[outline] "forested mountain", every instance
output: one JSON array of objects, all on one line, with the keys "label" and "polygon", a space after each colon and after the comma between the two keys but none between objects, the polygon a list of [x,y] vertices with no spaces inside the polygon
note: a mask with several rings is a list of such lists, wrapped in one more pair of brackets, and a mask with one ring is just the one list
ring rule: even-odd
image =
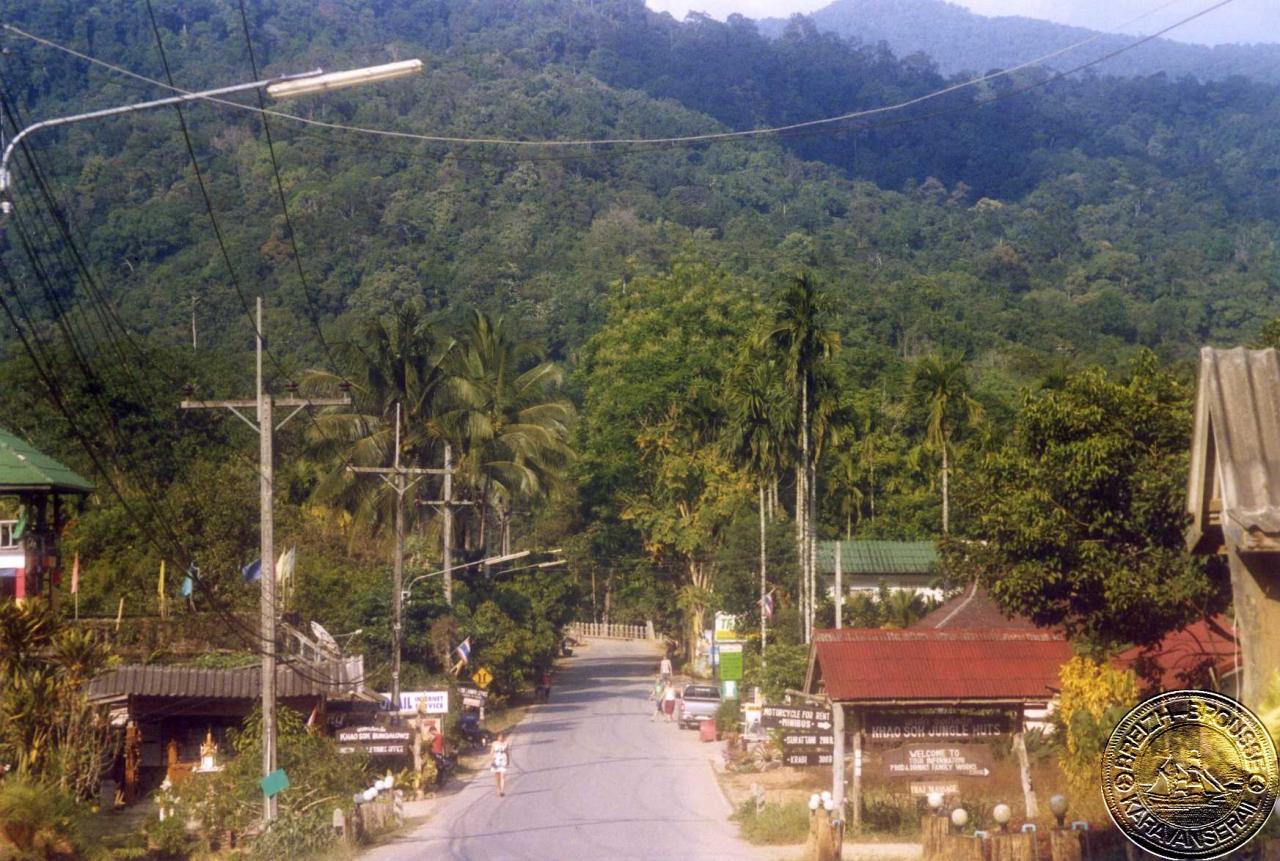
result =
[{"label": "forested mountain", "polygon": [[[1053,54],[1042,65],[1057,71],[1071,71],[1092,60],[1125,48],[1137,40],[1136,36],[1109,34],[1027,17],[978,15],[945,0],[837,0],[807,16],[819,30],[846,37],[867,45],[886,44],[897,56],[928,55],[943,74],[977,73],[1014,67]],[[1172,80],[1190,76],[1203,80],[1223,79],[1237,75],[1261,81],[1280,82],[1280,44],[1196,46],[1160,37],[1108,60],[1100,71],[1104,74],[1138,77],[1163,74]],[[761,33],[779,37],[788,27],[787,19],[771,18],[757,21]]]},{"label": "forested mountain", "polygon": [[[22,330],[55,338],[80,331],[61,369],[111,368],[112,381],[64,379],[55,394],[125,414],[119,436],[170,500],[197,534],[211,502],[195,491],[224,476],[225,442],[205,419],[172,420],[175,393],[188,378],[206,395],[244,396],[252,296],[265,295],[274,382],[338,364],[350,339],[402,349],[388,316],[422,305],[443,332],[472,331],[475,358],[491,340],[470,310],[489,311],[562,366],[579,414],[576,465],[540,512],[578,553],[611,577],[634,612],[674,613],[676,591],[705,610],[710,556],[732,577],[754,565],[753,482],[723,450],[721,429],[748,415],[752,380],[754,329],[792,276],[805,271],[820,300],[825,343],[843,345],[813,378],[825,422],[842,421],[847,435],[812,454],[818,533],[920,538],[939,532],[938,478],[1008,432],[1025,392],[1055,385],[1081,363],[1121,367],[1145,346],[1176,368],[1202,343],[1242,343],[1280,311],[1278,89],[1269,83],[1091,75],[1060,80],[1033,69],[919,101],[954,82],[926,59],[853,44],[801,18],[772,40],[746,19],[674,21],[634,0],[264,0],[242,8],[233,0],[153,0],[155,31],[144,0],[49,0],[10,11],[15,25],[147,76],[195,89],[321,66],[334,70],[421,56],[424,76],[271,106],[327,126],[272,116],[268,138],[258,113],[219,105],[159,110],[35,133],[14,161],[15,207],[3,237],[4,285]],[[159,95],[158,89],[8,34],[1,57],[6,127]],[[368,135],[351,127],[450,137],[557,140],[665,138],[796,123],[916,100],[911,107],[742,140],[529,148]],[[6,328],[11,356],[2,380],[26,398],[12,410],[21,431],[95,477],[111,467],[89,461],[51,410],[34,405],[34,374]],[[658,552],[656,535],[687,535],[668,515],[708,501],[677,498],[696,485],[726,505],[707,514],[705,543]],[[104,328],[103,297],[160,368],[141,368],[109,340],[84,357]],[[299,463],[286,478],[297,521],[305,523],[324,460]],[[955,428],[935,398],[959,386],[975,406]],[[114,525],[135,522],[118,511],[95,520],[104,547]],[[477,400],[508,377],[467,383]],[[510,427],[510,417],[469,417],[479,425]],[[510,348],[518,370],[538,350]],[[750,589],[736,590],[742,612],[751,611]],[[953,513],[953,530],[967,529],[964,509]],[[146,398],[128,394],[149,373]],[[190,351],[193,306],[200,347]]]}]

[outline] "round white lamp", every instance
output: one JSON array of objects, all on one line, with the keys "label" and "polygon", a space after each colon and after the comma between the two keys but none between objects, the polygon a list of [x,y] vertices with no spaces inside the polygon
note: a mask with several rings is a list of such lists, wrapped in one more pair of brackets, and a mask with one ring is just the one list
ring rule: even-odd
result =
[{"label": "round white lamp", "polygon": [[1001,831],[1007,831],[1012,814],[1011,808],[1007,804],[999,803],[993,807],[993,818],[1001,827]]},{"label": "round white lamp", "polygon": [[952,810],[950,817],[952,824],[961,829],[965,827],[968,823],[970,818],[968,813],[964,808],[960,807]]},{"label": "round white lamp", "polygon": [[930,792],[927,797],[927,803],[929,807],[936,814],[940,814],[944,803],[944,797],[942,793],[938,792]]},{"label": "round white lamp", "polygon": [[809,809],[812,811],[816,811],[821,804],[821,796],[815,792],[809,799]]},{"label": "round white lamp", "polygon": [[1059,828],[1065,828],[1065,818],[1068,807],[1066,796],[1059,794],[1051,797],[1049,803],[1051,811],[1057,820]]},{"label": "round white lamp", "polygon": [[378,791],[375,787],[364,790],[363,797],[366,802],[370,802],[377,798]]}]

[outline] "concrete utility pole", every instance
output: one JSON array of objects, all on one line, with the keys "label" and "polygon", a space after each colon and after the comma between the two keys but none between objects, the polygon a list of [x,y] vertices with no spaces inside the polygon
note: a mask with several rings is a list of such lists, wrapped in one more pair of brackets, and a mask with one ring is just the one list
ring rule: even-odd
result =
[{"label": "concrete utility pole", "polygon": [[456,569],[453,565],[453,511],[454,507],[475,505],[475,501],[454,500],[452,478],[456,470],[453,465],[451,444],[446,443],[444,449],[444,469],[435,471],[443,474],[443,498],[439,500],[422,500],[419,504],[437,506],[442,511],[442,571],[444,598],[448,606],[452,607],[452,571]]},{"label": "concrete utility pole", "polygon": [[[401,414],[401,404],[397,401],[396,408],[395,443],[393,464],[392,468],[347,466],[349,471],[359,474],[375,474],[396,493],[395,521],[395,542],[393,560],[392,682],[391,689],[392,708],[399,711],[403,602],[404,516],[404,497],[406,492],[425,476],[444,473],[446,483],[450,480],[446,470],[414,467],[402,467],[400,463],[401,440],[400,436]],[[410,476],[414,477],[412,481],[405,481]]]},{"label": "concrete utility pole", "polygon": [[[276,770],[276,587],[273,527],[273,434],[306,407],[350,405],[350,397],[305,399],[274,397],[265,390],[263,375],[264,336],[262,298],[257,300],[256,339],[256,397],[252,399],[207,401],[183,400],[180,405],[182,409],[227,409],[259,433],[260,464],[260,634],[262,657],[262,692],[263,778]],[[275,799],[264,793],[263,820],[268,824],[276,817]],[[293,407],[292,411],[277,425],[273,419],[274,406]],[[256,423],[240,411],[256,407]]]}]

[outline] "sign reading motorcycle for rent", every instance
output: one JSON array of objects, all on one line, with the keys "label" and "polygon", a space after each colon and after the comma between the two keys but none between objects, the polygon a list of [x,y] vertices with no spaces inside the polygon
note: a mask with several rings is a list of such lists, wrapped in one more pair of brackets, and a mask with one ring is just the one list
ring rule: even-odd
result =
[{"label": "sign reading motorcycle for rent", "polygon": [[783,729],[813,733],[817,731],[828,732],[833,728],[830,710],[808,707],[777,705],[765,705],[762,709],[762,726],[767,729]]}]

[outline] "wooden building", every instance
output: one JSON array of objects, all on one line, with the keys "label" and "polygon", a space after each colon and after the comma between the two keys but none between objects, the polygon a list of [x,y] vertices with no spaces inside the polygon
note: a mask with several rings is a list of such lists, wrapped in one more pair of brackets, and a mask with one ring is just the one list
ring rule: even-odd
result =
[{"label": "wooden building", "polygon": [[1274,349],[1259,350],[1203,348],[1201,354],[1187,490],[1187,510],[1191,518],[1186,541],[1194,553],[1224,555],[1228,558],[1241,658],[1239,695],[1246,704],[1258,708],[1274,673],[1280,666],[1280,357]]},{"label": "wooden building", "polygon": [[834,597],[835,582],[840,582],[846,595],[857,592],[877,592],[882,584],[893,590],[909,590],[935,600],[942,600],[943,591],[937,584],[939,557],[936,543],[931,541],[912,541],[835,540],[817,542],[817,569],[820,576],[826,578],[828,593]]}]

